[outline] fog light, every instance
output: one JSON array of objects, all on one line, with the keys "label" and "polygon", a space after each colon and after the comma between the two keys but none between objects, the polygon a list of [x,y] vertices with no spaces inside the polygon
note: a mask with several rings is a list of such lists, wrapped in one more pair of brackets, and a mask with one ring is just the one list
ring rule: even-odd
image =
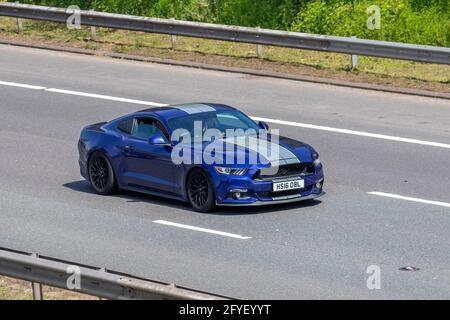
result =
[{"label": "fog light", "polygon": [[246,189],[233,189],[229,191],[232,195],[233,199],[238,200],[244,200],[248,198],[247,194],[248,190]]},{"label": "fog light", "polygon": [[316,185],[315,185],[317,189],[321,189],[323,185],[323,181],[319,181],[321,182],[316,183]]}]

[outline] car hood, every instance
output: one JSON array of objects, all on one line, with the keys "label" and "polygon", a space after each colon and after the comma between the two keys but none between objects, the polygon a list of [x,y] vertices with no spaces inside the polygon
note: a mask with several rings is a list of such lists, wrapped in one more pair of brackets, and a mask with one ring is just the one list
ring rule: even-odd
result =
[{"label": "car hood", "polygon": [[[240,137],[234,137],[214,140],[213,142],[204,142],[200,144],[191,146],[194,150],[193,155],[197,160],[201,159],[202,163],[211,164],[222,164],[226,166],[242,167],[256,165],[260,167],[275,166],[305,162],[312,162],[314,149],[309,145],[303,142],[282,136],[269,136],[263,137],[251,136],[247,139]],[[210,155],[209,159],[205,158]],[[214,159],[214,163],[210,162]]]}]

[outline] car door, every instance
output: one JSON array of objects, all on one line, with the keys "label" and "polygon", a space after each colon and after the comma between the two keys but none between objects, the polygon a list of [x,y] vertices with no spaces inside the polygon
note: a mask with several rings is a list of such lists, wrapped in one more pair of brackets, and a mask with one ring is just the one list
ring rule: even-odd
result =
[{"label": "car door", "polygon": [[161,192],[170,195],[176,195],[180,193],[180,187],[177,183],[177,176],[179,170],[171,160],[171,155],[172,147],[163,145],[153,145],[149,143],[149,138],[153,135],[157,133],[161,134],[168,140],[167,132],[162,124],[156,119],[149,117],[134,118],[132,131],[123,142],[123,154],[124,180],[129,187],[141,189],[153,192]]}]

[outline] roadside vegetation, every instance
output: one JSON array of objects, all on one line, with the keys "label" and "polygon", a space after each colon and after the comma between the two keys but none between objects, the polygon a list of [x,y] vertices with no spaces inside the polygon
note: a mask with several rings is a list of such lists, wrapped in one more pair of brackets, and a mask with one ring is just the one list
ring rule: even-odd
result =
[{"label": "roadside vegetation", "polygon": [[[30,282],[15,279],[2,276],[0,276],[0,300],[32,300],[33,296]],[[98,298],[69,291],[44,286],[43,291],[44,299],[49,300],[93,300]]]},{"label": "roadside vegetation", "polygon": [[[83,9],[92,9],[100,11],[168,18],[245,26],[258,26],[265,28],[287,30],[330,35],[355,36],[362,38],[441,46],[450,46],[450,0],[257,0],[138,0],[134,1],[124,0],[23,0],[18,2],[63,7],[77,5]],[[381,22],[380,29],[368,30],[367,25],[368,16],[367,9],[373,5],[379,6],[381,15]]]},{"label": "roadside vegetation", "polygon": [[[104,53],[118,53],[157,58],[170,59],[233,67],[237,67],[359,82],[427,90],[450,93],[450,66],[359,56],[358,67],[353,69],[349,55],[264,46],[263,59],[258,59],[254,45],[184,37],[177,37],[173,48],[170,36],[165,35],[98,28],[94,39],[87,27],[68,30],[65,25],[38,21],[24,20],[24,30],[22,34],[18,34],[16,18],[0,17],[0,40],[89,49],[100,55]],[[84,9],[150,16],[280,29],[347,36],[352,35],[367,38],[446,46],[450,46],[450,0],[334,0],[152,0],[90,0],[28,0],[21,2],[62,7],[76,4]],[[379,4],[381,12],[381,30],[367,30],[367,10],[369,4]]]}]

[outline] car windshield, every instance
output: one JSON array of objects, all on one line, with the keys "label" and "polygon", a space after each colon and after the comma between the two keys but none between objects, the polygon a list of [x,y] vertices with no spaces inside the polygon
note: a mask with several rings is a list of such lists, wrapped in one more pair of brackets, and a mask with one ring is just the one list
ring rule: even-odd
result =
[{"label": "car windshield", "polygon": [[208,129],[217,129],[221,137],[240,136],[240,135],[255,134],[260,130],[259,126],[247,116],[236,110],[225,110],[223,111],[217,111],[192,114],[185,116],[177,117],[173,118],[168,121],[170,127],[173,133],[176,129],[181,129],[185,130],[185,134],[190,134],[194,141],[199,139],[203,140],[209,140],[205,134]]}]

